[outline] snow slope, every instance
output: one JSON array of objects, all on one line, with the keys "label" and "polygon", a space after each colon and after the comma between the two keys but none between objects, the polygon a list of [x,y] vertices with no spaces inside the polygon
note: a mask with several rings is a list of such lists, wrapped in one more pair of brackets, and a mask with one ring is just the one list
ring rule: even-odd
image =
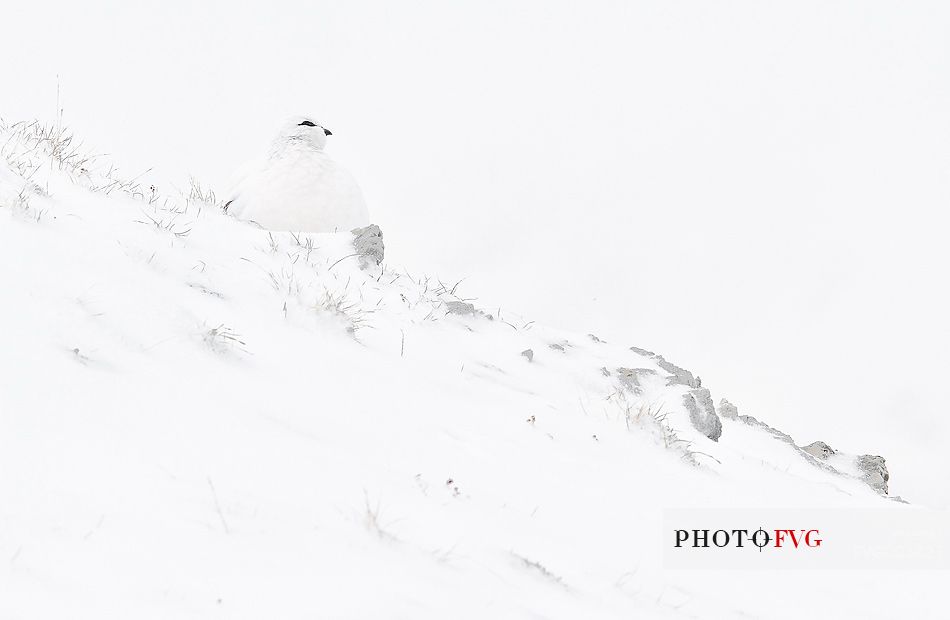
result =
[{"label": "snow slope", "polygon": [[[0,277],[4,287],[0,322],[0,618],[418,618],[941,617],[927,597],[947,576],[941,571],[675,571],[662,568],[663,509],[676,506],[877,507],[899,519],[916,508],[888,500],[859,480],[817,466],[764,428],[724,417],[719,442],[696,431],[682,402],[690,387],[674,380],[666,365],[623,344],[546,328],[503,308],[469,308],[457,285],[392,267],[361,271],[348,236],[270,233],[223,215],[210,192],[165,193],[87,158],[62,131],[33,124],[0,127]],[[619,378],[623,367],[652,370],[634,391]]]}]

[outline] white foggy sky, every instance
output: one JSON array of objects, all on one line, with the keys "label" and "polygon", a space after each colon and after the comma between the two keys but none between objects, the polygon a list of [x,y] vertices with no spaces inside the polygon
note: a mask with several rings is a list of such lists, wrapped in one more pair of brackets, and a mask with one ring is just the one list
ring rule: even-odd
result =
[{"label": "white foggy sky", "polygon": [[58,74],[65,120],[90,147],[107,152],[130,177],[150,167],[158,183],[186,186],[188,173],[224,192],[231,170],[263,148],[286,116],[311,112],[335,132],[328,149],[360,180],[375,219],[385,230],[389,262],[451,281],[467,277],[461,292],[537,320],[652,349],[701,375],[717,400],[722,397],[806,443],[819,438],[846,450],[879,453],[888,458],[894,493],[948,505],[946,433],[950,432],[942,384],[950,374],[946,235],[950,172],[950,10],[944,3],[824,2],[467,2],[270,2],[257,4],[172,2],[21,3],[4,7],[0,41],[0,114],[6,120],[54,117]]}]

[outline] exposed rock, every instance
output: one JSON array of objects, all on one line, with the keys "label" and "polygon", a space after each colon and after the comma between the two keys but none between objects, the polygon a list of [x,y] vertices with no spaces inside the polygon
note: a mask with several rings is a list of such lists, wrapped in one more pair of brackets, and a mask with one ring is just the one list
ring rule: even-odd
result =
[{"label": "exposed rock", "polygon": [[[877,491],[886,495],[888,491],[889,474],[884,460],[881,456],[869,455],[852,456],[839,454],[825,442],[817,441],[803,447],[798,446],[791,436],[760,421],[752,416],[740,415],[737,407],[724,398],[720,401],[718,413],[712,402],[709,390],[702,387],[700,378],[689,371],[667,361],[661,356],[637,347],[630,347],[631,351],[650,359],[660,368],[670,374],[667,378],[667,385],[683,385],[691,389],[683,395],[683,403],[693,427],[710,439],[717,441],[722,433],[722,419],[733,420],[764,430],[780,441],[787,443],[812,464],[829,472],[860,479]],[[646,376],[657,376],[656,370],[643,368],[617,368],[620,384],[637,395],[642,394],[642,379]]]},{"label": "exposed rock", "polygon": [[656,376],[657,372],[653,369],[637,368],[618,368],[616,372],[622,385],[634,393],[638,395],[642,393],[641,378],[645,376]]},{"label": "exposed rock", "polygon": [[636,347],[630,347],[630,350],[642,356],[650,358],[661,368],[672,375],[668,380],[668,385],[674,385],[679,384],[694,388],[700,387],[699,381],[688,371],[669,362],[662,356],[647,350]]},{"label": "exposed rock", "polygon": [[720,401],[719,414],[725,419],[732,419],[750,426],[761,428],[777,439],[789,444],[807,461],[814,466],[833,474],[860,479],[879,492],[886,494],[888,475],[883,458],[874,456],[851,457],[840,453],[824,442],[816,441],[806,446],[798,446],[791,436],[760,421],[752,416],[738,414],[738,409],[731,403],[724,399]]},{"label": "exposed rock", "polygon": [[822,460],[826,460],[830,456],[835,455],[836,451],[827,444],[821,441],[816,441],[801,448],[805,452]]},{"label": "exposed rock", "polygon": [[823,462],[829,462],[831,467],[837,472],[859,478],[874,490],[885,495],[888,493],[889,474],[884,457],[873,455],[866,455],[852,456],[841,453],[823,441],[816,441],[799,449]]},{"label": "exposed rock", "polygon": [[[661,356],[636,347],[630,349],[639,355],[648,357],[663,370],[671,374],[666,379],[668,386],[681,385],[688,387],[690,391],[683,395],[683,402],[692,424],[700,433],[717,442],[722,432],[722,424],[715,410],[709,390],[701,387],[700,381],[690,372],[667,361]],[[617,372],[622,385],[639,396],[642,392],[641,378],[648,375],[654,376],[658,374],[655,370],[642,368],[618,368]]]},{"label": "exposed rock", "polygon": [[852,475],[826,462],[828,456],[836,454],[832,448],[822,442],[815,442],[803,448],[797,445],[791,436],[779,430],[764,423],[752,416],[739,414],[737,407],[727,400],[720,400],[719,413],[723,419],[732,419],[750,426],[764,430],[780,441],[788,444],[808,462],[812,465],[833,474],[848,476]]},{"label": "exposed rock", "polygon": [[699,387],[692,373],[667,361],[661,356],[658,355],[654,357],[655,363],[663,369],[673,375],[667,379],[667,385],[674,385],[678,384],[687,386],[691,388],[695,388]]},{"label": "exposed rock", "polygon": [[718,412],[723,419],[737,420],[751,426],[755,426],[764,430],[772,435],[776,438],[792,445],[798,450],[802,449],[796,446],[793,439],[787,434],[764,423],[752,416],[739,414],[738,408],[726,399],[721,399]]},{"label": "exposed rock", "polygon": [[559,351],[564,352],[566,348],[562,345],[553,343],[548,345],[550,349]]},{"label": "exposed rock", "polygon": [[460,301],[447,301],[445,304],[446,309],[449,314],[464,315],[475,315],[477,311],[473,304]]},{"label": "exposed rock", "polygon": [[377,266],[383,261],[385,247],[384,249],[383,235],[381,229],[376,225],[372,224],[365,227],[352,230],[354,237],[353,245],[359,258],[361,269],[366,269],[372,266]]},{"label": "exposed rock", "polygon": [[520,353],[520,355],[526,358],[529,362],[533,362],[534,353],[532,349],[526,349]]},{"label": "exposed rock", "polygon": [[715,410],[709,390],[705,388],[695,388],[683,395],[683,402],[688,412],[690,421],[697,430],[713,441],[718,441],[722,431],[722,424]]},{"label": "exposed rock", "polygon": [[653,352],[643,349],[633,346],[635,347],[630,347],[630,350],[642,356],[651,358],[655,356]]},{"label": "exposed rock", "polygon": [[727,400],[722,398],[720,401],[718,412],[721,417],[727,419],[737,419],[739,414],[737,407]]},{"label": "exposed rock", "polygon": [[771,434],[776,438],[792,445],[796,448],[800,450],[795,444],[793,438],[789,435],[779,430],[764,423],[752,416],[744,415],[739,415],[738,420],[751,426],[755,426],[763,429]]},{"label": "exposed rock", "polygon": [[855,458],[855,464],[859,470],[863,474],[862,479],[872,488],[885,495],[888,493],[888,486],[889,474],[883,457],[874,455],[861,455]]}]

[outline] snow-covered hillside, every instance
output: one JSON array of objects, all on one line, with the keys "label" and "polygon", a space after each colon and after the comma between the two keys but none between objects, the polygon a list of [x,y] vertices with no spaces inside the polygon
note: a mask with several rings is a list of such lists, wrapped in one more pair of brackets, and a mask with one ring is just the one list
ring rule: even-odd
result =
[{"label": "snow-covered hillside", "polygon": [[[0,618],[370,618],[939,617],[927,598],[947,573],[815,571],[676,571],[663,568],[663,510],[673,506],[874,507],[892,511],[895,521],[915,508],[881,494],[867,462],[798,447],[822,437],[789,438],[727,405],[712,408],[724,395],[661,357],[633,346],[543,327],[507,308],[484,308],[455,282],[390,266],[361,268],[351,236],[271,233],[228,217],[198,184],[182,193],[149,186],[145,179],[128,180],[85,153],[61,130],[33,123],[0,127],[0,282]],[[856,455],[861,446],[834,446]]]}]

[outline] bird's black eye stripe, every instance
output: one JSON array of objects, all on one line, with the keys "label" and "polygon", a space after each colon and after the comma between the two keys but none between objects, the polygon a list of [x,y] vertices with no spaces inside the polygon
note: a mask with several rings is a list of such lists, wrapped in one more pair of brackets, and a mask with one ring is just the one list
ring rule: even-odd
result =
[{"label": "bird's black eye stripe", "polygon": [[302,122],[297,126],[303,126],[316,127],[316,125],[312,122],[308,120],[306,120]]}]

